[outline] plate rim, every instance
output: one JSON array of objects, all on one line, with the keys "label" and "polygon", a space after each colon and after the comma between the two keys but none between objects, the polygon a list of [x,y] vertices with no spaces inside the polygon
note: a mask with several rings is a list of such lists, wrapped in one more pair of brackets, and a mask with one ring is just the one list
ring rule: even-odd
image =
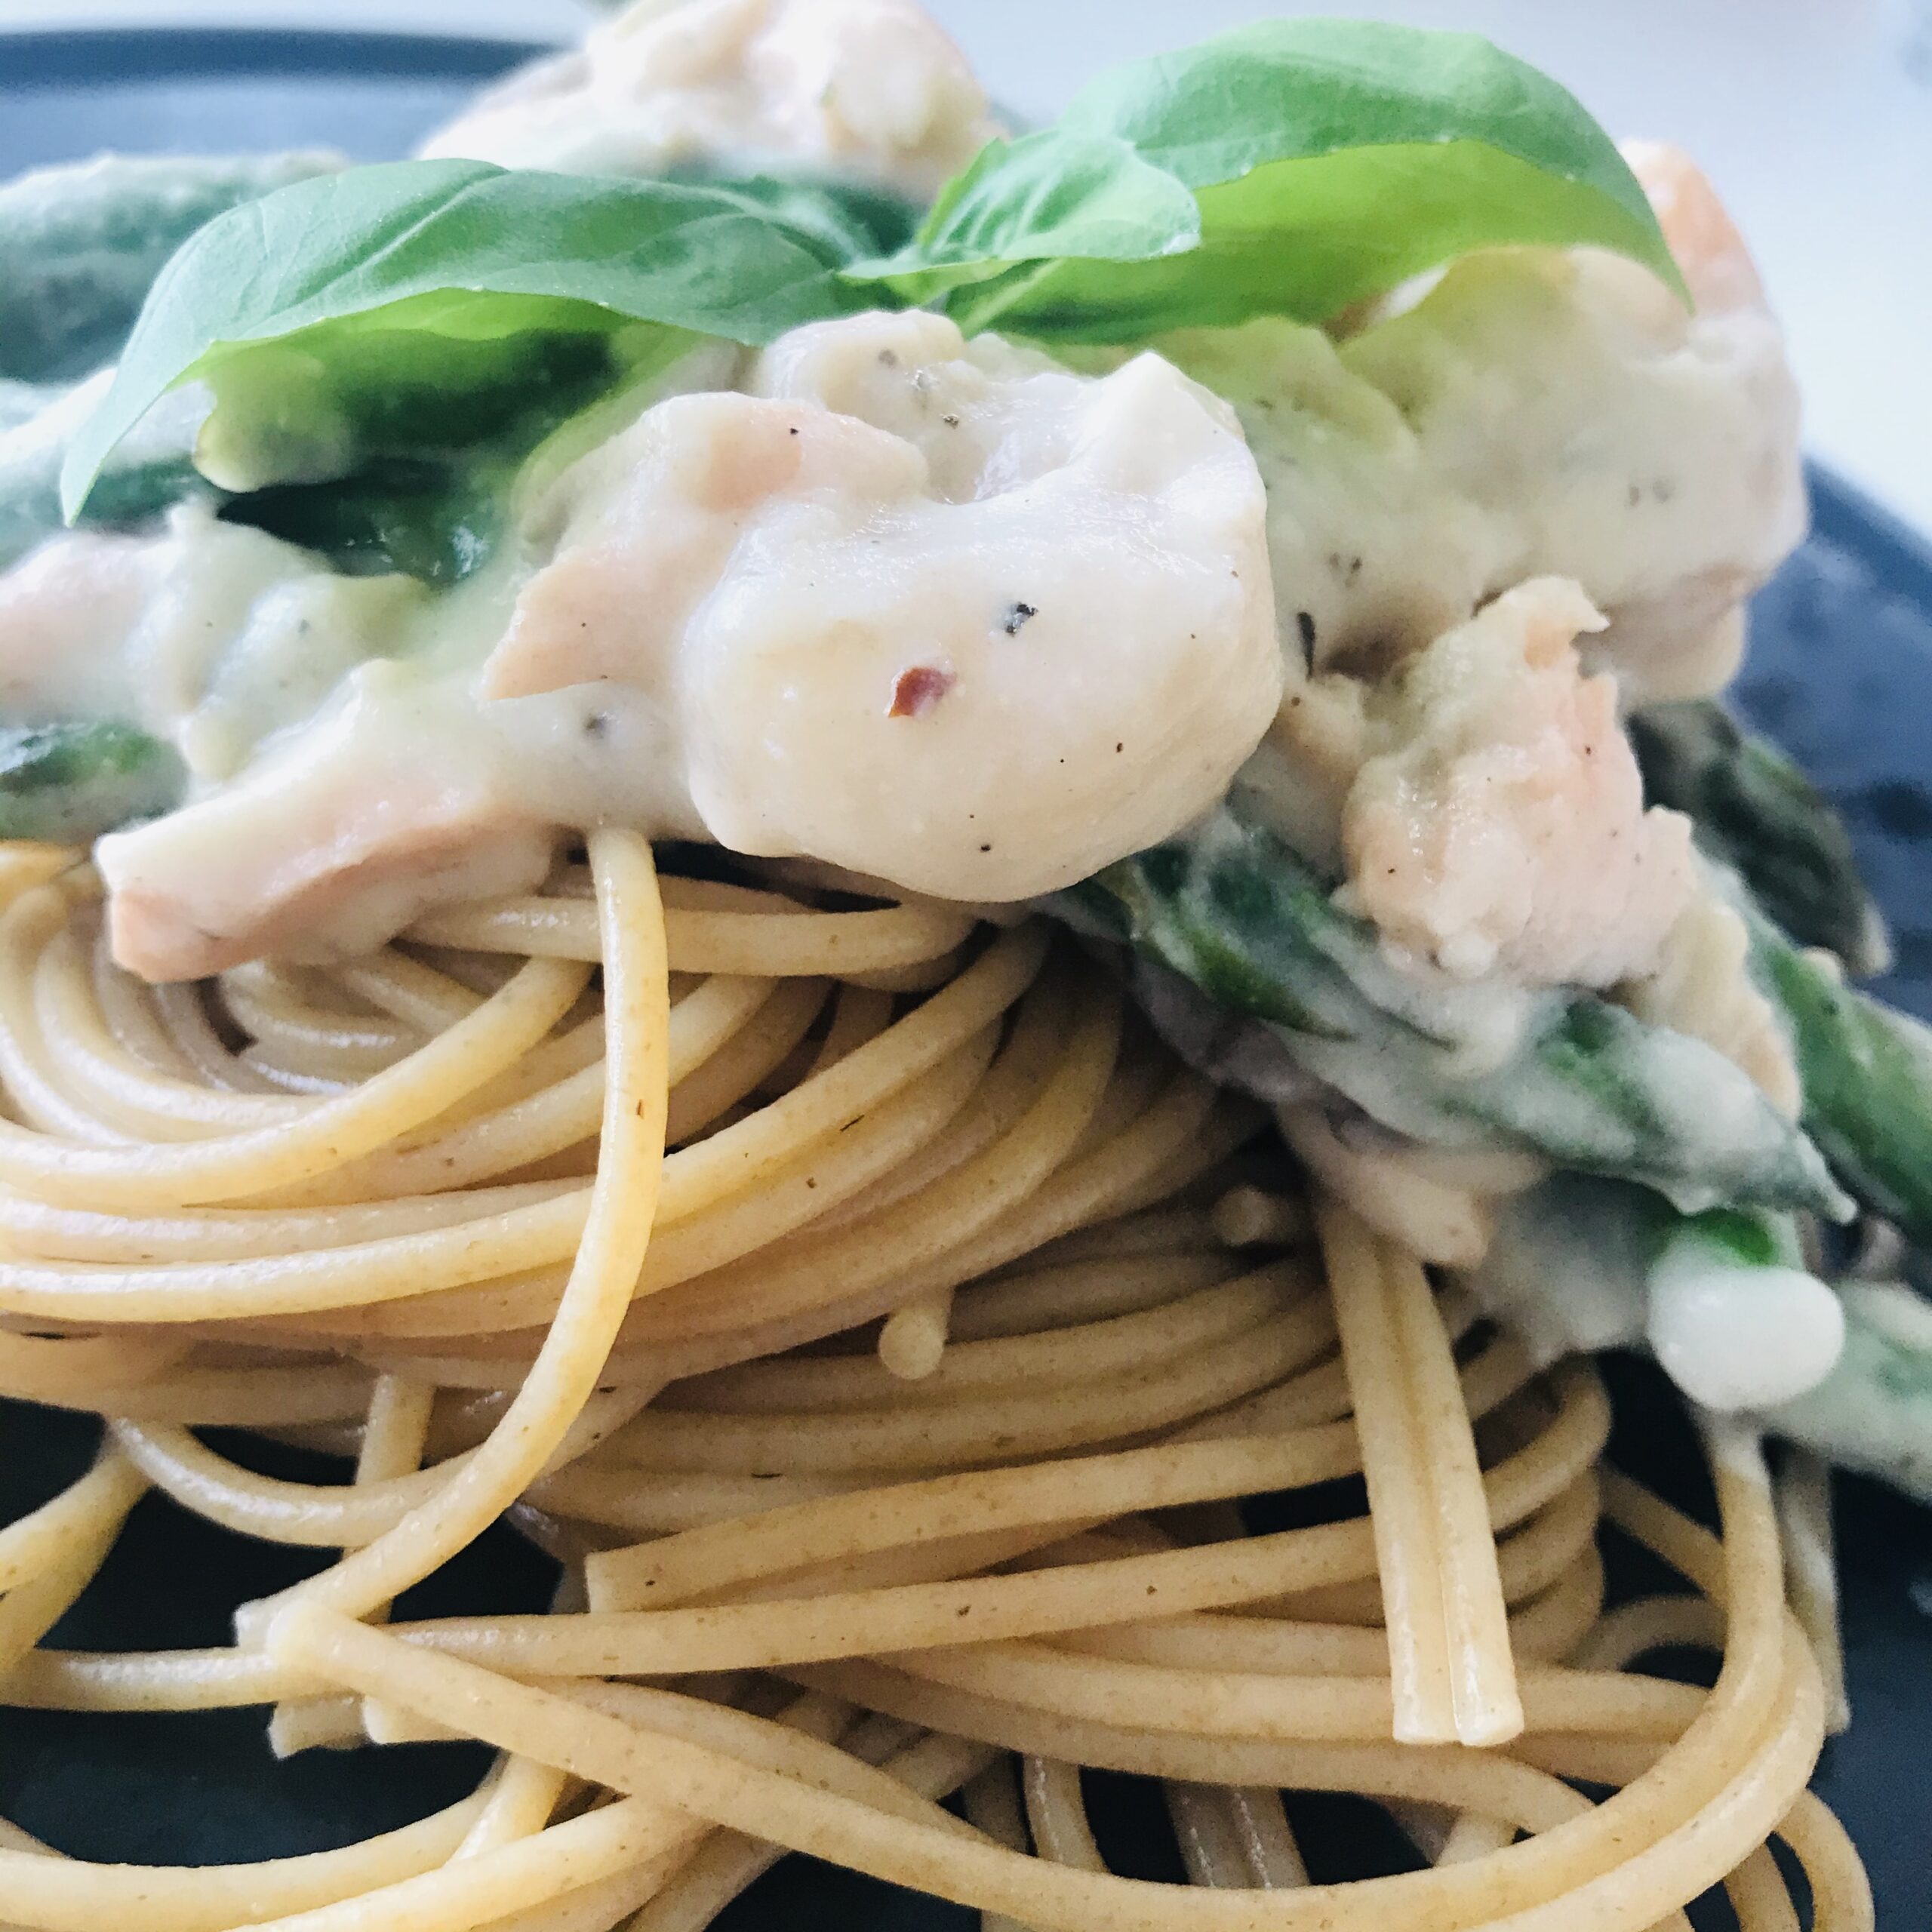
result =
[{"label": "plate rim", "polygon": [[1888,592],[1932,609],[1932,534],[1919,530],[1884,503],[1823,463],[1807,457],[1805,467],[1812,511],[1810,534],[1862,556],[1872,568]]},{"label": "plate rim", "polygon": [[0,94],[88,85],[103,87],[180,77],[245,78],[279,75],[307,78],[350,64],[386,78],[491,78],[523,60],[560,51],[564,43],[518,36],[361,29],[231,26],[12,28],[0,26],[8,70],[0,78]]}]

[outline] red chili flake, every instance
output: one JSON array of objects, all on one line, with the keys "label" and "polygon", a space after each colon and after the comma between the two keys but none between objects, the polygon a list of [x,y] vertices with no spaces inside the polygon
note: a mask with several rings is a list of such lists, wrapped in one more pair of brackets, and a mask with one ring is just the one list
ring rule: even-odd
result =
[{"label": "red chili flake", "polygon": [[941,700],[958,681],[954,674],[936,666],[915,666],[902,672],[897,680],[888,715],[892,717],[914,717],[923,715]]}]

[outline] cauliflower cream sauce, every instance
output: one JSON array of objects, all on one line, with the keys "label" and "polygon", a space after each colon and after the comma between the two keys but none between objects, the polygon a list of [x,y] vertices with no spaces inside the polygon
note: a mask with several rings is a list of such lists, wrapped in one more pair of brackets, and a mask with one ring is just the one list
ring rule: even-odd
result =
[{"label": "cauliflower cream sauce", "polygon": [[[365,654],[314,722],[274,742],[240,775],[197,766],[214,784],[180,811],[97,844],[117,958],[155,979],[202,975],[255,954],[368,946],[437,900],[534,885],[549,866],[557,827],[615,820],[762,855],[814,857],[913,891],[962,900],[1012,901],[1058,888],[1171,832],[1217,800],[1276,710],[1284,678],[1269,589],[1263,488],[1229,408],[1152,355],[1097,380],[918,312],[803,328],[752,362],[740,391],[671,395],[571,468],[532,509],[524,555],[441,601],[355,586],[297,632],[277,624],[285,658]],[[294,576],[228,625],[208,691],[172,734],[192,752],[269,645],[260,620],[308,578],[302,555],[276,545]],[[214,567],[227,534],[183,516],[155,549]],[[146,648],[137,621],[118,648],[138,657]]]},{"label": "cauliflower cream sauce", "polygon": [[[605,822],[831,864],[902,891],[992,903],[1047,893],[1185,828],[1238,778],[1406,957],[1504,988],[1623,982],[1653,971],[1697,890],[1680,823],[1645,810],[1616,704],[1720,688],[1735,665],[1743,599],[1796,540],[1803,515],[1792,383],[1750,260],[1706,183],[1674,150],[1631,150],[1700,304],[1694,315],[1644,269],[1595,251],[1497,251],[1466,258],[1334,337],[1277,320],[1184,334],[1078,369],[925,313],[866,315],[801,329],[755,357],[715,343],[688,354],[615,434],[546,482],[524,478],[515,539],[479,577],[443,595],[401,578],[343,579],[306,553],[189,507],[152,536],[63,535],[0,577],[0,698],[17,716],[128,716],[177,746],[192,774],[184,808],[98,843],[116,958],[151,979],[194,977],[265,952],[308,958],[377,944],[432,904],[537,884],[566,829]],[[487,97],[424,149],[516,164],[632,172],[689,163],[803,167],[925,196],[992,131],[979,86],[946,37],[904,0],[675,0],[634,7]]]},{"label": "cauliflower cream sauce", "polygon": [[1624,1184],[1564,1174],[1502,1204],[1494,1238],[1478,1264],[1458,1275],[1489,1315],[1506,1322],[1540,1365],[1572,1353],[1597,1353],[1646,1341],[1674,1381],[1703,1407],[1721,1414],[1772,1410],[1817,1387],[1838,1361],[1847,1337],[1839,1294],[1796,1265],[1727,1265],[1721,1251],[1691,1238],[1679,1240],[1660,1258],[1653,1254],[1654,1235],[1644,1217],[1620,1211]]}]

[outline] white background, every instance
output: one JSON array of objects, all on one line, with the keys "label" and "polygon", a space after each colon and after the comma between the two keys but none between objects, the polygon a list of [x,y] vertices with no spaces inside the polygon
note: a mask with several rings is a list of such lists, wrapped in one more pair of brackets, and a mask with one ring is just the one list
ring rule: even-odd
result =
[{"label": "white background", "polygon": [[[1693,149],[1715,177],[1754,245],[1786,322],[1808,404],[1811,448],[1922,528],[1932,532],[1932,358],[1925,340],[1932,306],[1932,0],[1316,0],[1320,11],[1393,17],[1482,31],[1564,79],[1615,133],[1669,136]],[[928,0],[971,54],[995,97],[1028,118],[1048,117],[1081,77],[1103,63],[1171,46],[1282,6],[1260,0]],[[522,37],[567,36],[591,14],[580,0],[0,0],[0,26],[196,22],[429,29]]]}]

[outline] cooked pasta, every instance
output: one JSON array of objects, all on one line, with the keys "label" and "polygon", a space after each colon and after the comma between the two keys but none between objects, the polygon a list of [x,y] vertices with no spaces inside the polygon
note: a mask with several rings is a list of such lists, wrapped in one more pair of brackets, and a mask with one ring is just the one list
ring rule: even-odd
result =
[{"label": "cooked pasta", "polygon": [[[1603,1466],[1609,1407],[1587,1364],[1546,1371],[1333,1196],[1307,1201],[1262,1114],[1176,1063],[1070,943],[915,905],[848,912],[812,891],[659,874],[644,839],[605,830],[543,895],[435,918],[392,947],[338,969],[242,970],[195,990],[143,988],[104,961],[91,873],[51,851],[10,848],[0,931],[0,1062],[14,1117],[0,1134],[0,1389],[103,1417],[95,1467],[0,1538],[0,1700],[93,1712],[262,1707],[278,1750],[463,1736],[500,1754],[475,1796],[422,1823],[340,1852],[198,1871],[83,1863],[11,1832],[0,1847],[5,1917],[51,1932],[583,1927],[694,1932],[786,1849],[977,1906],[989,1923],[1066,1928],[1651,1927],[1721,1884],[1751,1931],[1796,1923],[1772,1838],[1803,1867],[1820,1932],[1870,1925],[1869,1893],[1841,1832],[1804,1789],[1829,1716],[1814,1587],[1786,1609],[1778,1514],[1754,1438],[1713,1429],[1721,1537]],[[245,1534],[342,1553],[313,1578],[239,1611],[231,1649],[100,1655],[46,1643],[149,1487]],[[562,1566],[551,1613],[390,1623],[389,1605],[506,1511]],[[1291,1821],[1303,1792],[1354,1792],[1386,1809],[1417,1848],[1414,1871],[1311,1883]],[[1110,1873],[1087,1820],[1083,1768],[1164,1780],[1186,1888]],[[253,1474],[195,1433],[237,1425],[355,1457],[340,1484]],[[1613,1522],[1677,1571],[1684,1593],[1606,1607],[1598,1530]],[[1647,1651],[1689,1643],[1721,1654],[1709,1692],[1636,1669]],[[1244,1504],[1301,1492],[1293,1527],[1250,1530]]]}]

